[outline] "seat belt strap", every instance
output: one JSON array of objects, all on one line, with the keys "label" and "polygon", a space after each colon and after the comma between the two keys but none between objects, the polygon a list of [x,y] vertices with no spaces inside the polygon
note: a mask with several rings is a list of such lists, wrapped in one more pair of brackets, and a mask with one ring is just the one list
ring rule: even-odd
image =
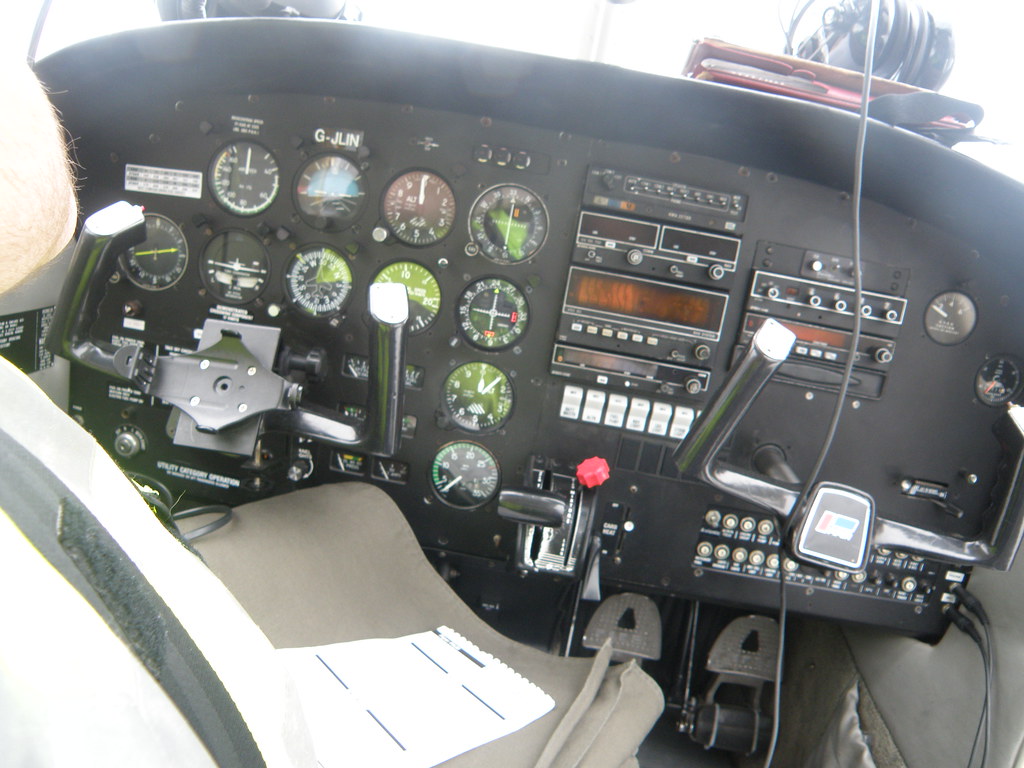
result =
[{"label": "seat belt strap", "polygon": [[0,506],[36,549],[72,585],[134,653],[179,709],[219,766],[260,767],[267,765],[242,715],[217,674],[173,612],[96,517],[57,476],[7,433],[0,429],[0,454],[3,458],[4,478],[0,488]]}]

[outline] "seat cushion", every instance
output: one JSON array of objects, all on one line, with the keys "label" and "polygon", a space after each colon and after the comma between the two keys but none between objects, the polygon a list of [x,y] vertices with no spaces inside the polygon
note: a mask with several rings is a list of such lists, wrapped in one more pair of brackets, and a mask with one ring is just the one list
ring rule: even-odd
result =
[{"label": "seat cushion", "polygon": [[403,636],[447,624],[536,684],[556,700],[556,709],[520,731],[448,761],[445,765],[559,766],[581,764],[617,768],[632,756],[664,706],[660,689],[634,662],[610,667],[608,648],[591,658],[560,658],[513,641],[493,630],[459,599],[428,562],[400,511],[385,493],[365,483],[343,483],[306,489],[239,507],[233,524],[195,542],[207,563],[235,595],[276,647],[299,647],[375,637]]}]

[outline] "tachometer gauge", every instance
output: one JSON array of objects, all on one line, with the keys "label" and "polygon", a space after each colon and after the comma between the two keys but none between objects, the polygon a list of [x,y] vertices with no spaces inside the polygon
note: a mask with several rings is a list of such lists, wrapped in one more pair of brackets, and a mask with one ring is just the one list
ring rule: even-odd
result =
[{"label": "tachometer gauge", "polygon": [[259,296],[263,290],[269,273],[269,259],[261,242],[253,235],[244,231],[232,230],[216,235],[206,246],[200,266],[201,276],[210,294],[221,301],[238,304],[249,302]]},{"label": "tachometer gauge", "polygon": [[295,189],[296,202],[300,211],[311,225],[321,230],[336,230],[350,226],[361,212],[365,198],[364,180],[361,171],[352,161],[339,154],[326,154],[311,159],[299,173]]},{"label": "tachometer gauge", "polygon": [[454,194],[449,184],[437,174],[423,170],[415,170],[404,173],[391,182],[384,195],[382,202],[383,215],[393,235],[402,242],[414,246],[426,246],[438,242],[448,235],[453,225],[455,214],[455,201]]},{"label": "tachometer gauge", "polygon": [[469,236],[486,258],[503,265],[520,263],[531,259],[541,248],[546,238],[548,226],[548,214],[543,202],[535,193],[523,186],[508,184],[492,187],[481,194],[472,207],[469,220]]},{"label": "tachometer gauge", "polygon": [[279,188],[279,172],[278,165],[272,153],[260,145],[252,142],[234,142],[223,148],[215,157],[211,165],[210,176],[211,190],[215,200],[229,212],[242,216],[253,216],[265,210],[273,203]]},{"label": "tachometer gauge", "polygon": [[955,345],[965,340],[973,331],[977,322],[977,309],[972,299],[965,294],[957,291],[948,291],[937,296],[930,302],[925,312],[924,323],[927,335],[938,344],[947,345]]},{"label": "tachometer gauge", "polygon": [[986,361],[980,368],[976,376],[975,386],[977,396],[982,403],[991,406],[998,406],[1010,402],[1020,391],[1024,377],[1019,362],[1014,358],[1004,355],[997,355]]},{"label": "tachometer gauge", "polygon": [[337,251],[325,245],[315,245],[301,249],[292,258],[285,272],[285,284],[288,297],[293,304],[309,315],[320,317],[339,311],[350,295],[352,286],[352,274],[346,259]]},{"label": "tachometer gauge", "polygon": [[410,304],[409,312],[408,333],[413,334],[424,331],[433,323],[440,309],[441,299],[440,287],[436,279],[427,268],[415,262],[402,261],[391,264],[383,268],[374,279],[373,283],[400,283],[406,287]]},{"label": "tachometer gauge", "polygon": [[464,290],[458,301],[457,316],[459,327],[470,344],[484,350],[498,350],[513,345],[525,332],[528,320],[528,308],[525,296],[515,284],[500,278],[483,278],[472,283]]},{"label": "tachometer gauge", "polygon": [[491,452],[481,445],[467,441],[448,443],[438,451],[431,464],[430,479],[433,490],[441,500],[450,506],[460,509],[473,509],[481,506],[494,498],[498,491],[500,479],[500,472],[497,461]]},{"label": "tachometer gauge", "polygon": [[449,374],[443,385],[443,403],[453,423],[465,430],[475,432],[497,429],[508,420],[515,402],[511,381],[505,373],[495,366],[484,362],[471,362],[458,367]]},{"label": "tachometer gauge", "polygon": [[183,232],[173,221],[159,214],[147,213],[145,217],[146,227],[146,239],[140,244],[128,250],[120,256],[121,265],[130,281],[143,290],[159,291],[174,286],[184,273],[188,262],[188,247]]}]

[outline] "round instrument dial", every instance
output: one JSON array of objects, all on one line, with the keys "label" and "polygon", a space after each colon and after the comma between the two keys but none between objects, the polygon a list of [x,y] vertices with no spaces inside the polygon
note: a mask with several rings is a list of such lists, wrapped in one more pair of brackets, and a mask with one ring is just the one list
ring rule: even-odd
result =
[{"label": "round instrument dial", "polygon": [[521,263],[529,260],[540,250],[546,238],[548,226],[548,214],[543,201],[533,192],[526,187],[510,184],[494,186],[481,194],[471,209],[469,223],[469,235],[484,256],[496,263],[505,265]]},{"label": "round instrument dial", "polygon": [[925,312],[924,323],[927,335],[938,344],[953,345],[963,342],[973,331],[977,322],[977,309],[973,300],[965,294],[957,291],[949,291],[936,296],[929,304]]},{"label": "round instrument dial", "polygon": [[1020,392],[1024,376],[1019,362],[1014,358],[1004,355],[998,355],[989,359],[980,367],[976,376],[975,386],[977,396],[982,403],[991,406],[998,406],[1010,402]]},{"label": "round instrument dial", "polygon": [[166,289],[177,283],[185,271],[188,261],[188,247],[183,232],[172,220],[159,214],[147,213],[145,217],[146,227],[146,239],[140,244],[126,251],[120,258],[121,265],[130,281],[135,285],[145,290],[157,291]]},{"label": "round instrument dial", "polygon": [[457,316],[459,327],[470,344],[484,350],[498,350],[511,346],[525,333],[528,321],[528,307],[525,296],[519,288],[511,282],[500,278],[483,278],[472,283],[464,290],[458,301]]},{"label": "round instrument dial", "polygon": [[290,301],[304,312],[315,317],[320,317],[337,312],[344,306],[352,290],[352,272],[346,260],[338,251],[326,245],[313,245],[299,250],[291,259],[285,273],[285,286]]},{"label": "round instrument dial", "polygon": [[496,366],[483,362],[470,362],[457,367],[447,377],[443,386],[443,401],[447,412],[454,424],[468,431],[477,432],[499,428],[509,419],[514,403],[514,395],[511,382],[507,375]]},{"label": "round instrument dial", "polygon": [[279,171],[277,162],[272,153],[260,145],[253,142],[234,142],[223,148],[215,157],[211,165],[210,176],[211,190],[215,200],[229,212],[242,216],[253,216],[265,210],[273,203],[279,188]]},{"label": "round instrument dial", "polygon": [[441,177],[433,172],[422,170],[415,170],[404,173],[391,182],[384,195],[382,202],[383,215],[393,235],[402,242],[414,246],[426,246],[438,242],[448,235],[453,225],[455,214],[455,197],[450,185]]},{"label": "round instrument dial", "polygon": [[269,274],[269,259],[261,242],[253,235],[245,231],[231,230],[217,235],[208,243],[204,251],[200,267],[201,276],[210,294],[220,301],[236,304],[246,303],[258,297],[264,288]]},{"label": "round instrument dial", "polygon": [[448,443],[438,451],[431,464],[430,477],[431,486],[439,498],[448,505],[460,509],[473,509],[481,506],[495,497],[499,489],[500,472],[497,460],[491,452],[479,444],[467,441]]},{"label": "round instrument dial", "polygon": [[322,230],[336,230],[350,226],[361,212],[365,199],[364,179],[359,168],[347,158],[338,154],[325,154],[312,159],[300,170],[295,188],[295,199],[300,212],[312,226]]},{"label": "round instrument dial", "polygon": [[424,331],[434,322],[440,309],[441,301],[440,287],[435,277],[427,268],[415,262],[401,261],[388,265],[382,269],[374,279],[373,283],[400,283],[406,287],[410,304],[409,310],[408,333],[413,334]]}]

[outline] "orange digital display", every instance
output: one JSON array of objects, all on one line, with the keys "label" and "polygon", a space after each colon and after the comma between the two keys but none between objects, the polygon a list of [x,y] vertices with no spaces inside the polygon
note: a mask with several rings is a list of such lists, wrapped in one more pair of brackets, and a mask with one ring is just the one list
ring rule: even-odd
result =
[{"label": "orange digital display", "polygon": [[609,274],[573,269],[570,275],[566,304],[584,309],[595,310],[635,318],[715,332],[719,331],[725,304],[725,297],[717,294],[696,291],[685,287],[654,283]]}]

